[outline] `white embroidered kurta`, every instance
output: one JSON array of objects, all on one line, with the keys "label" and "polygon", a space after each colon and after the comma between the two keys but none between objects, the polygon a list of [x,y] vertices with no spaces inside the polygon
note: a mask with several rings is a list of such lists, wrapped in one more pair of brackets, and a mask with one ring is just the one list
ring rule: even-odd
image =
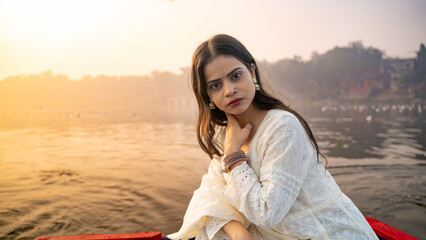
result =
[{"label": "white embroidered kurta", "polygon": [[[377,239],[375,234],[361,213],[348,197],[344,195],[329,173],[324,168],[323,163],[318,163],[315,150],[300,121],[292,114],[286,111],[278,109],[269,110],[247,148],[248,161],[235,168],[229,173],[223,172],[224,167],[221,158],[216,157],[212,160],[207,174],[203,176],[200,188],[195,191],[185,215],[183,224],[179,232],[168,235],[172,239],[186,239],[194,237],[198,239],[229,239],[222,229],[225,224],[231,220],[236,220],[242,223],[250,232],[254,239],[372,239]],[[223,143],[225,135],[225,128],[221,127],[215,137]]]}]

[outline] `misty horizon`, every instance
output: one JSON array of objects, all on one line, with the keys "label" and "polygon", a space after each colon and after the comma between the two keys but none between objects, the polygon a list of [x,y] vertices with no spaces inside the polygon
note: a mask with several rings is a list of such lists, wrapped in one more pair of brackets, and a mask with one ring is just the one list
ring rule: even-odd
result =
[{"label": "misty horizon", "polygon": [[[415,70],[414,65],[416,59],[395,59],[385,58],[383,52],[377,48],[363,46],[361,42],[352,42],[346,47],[335,47],[323,54],[313,53],[310,61],[304,61],[299,57],[271,62],[265,60],[257,62],[260,70],[266,91],[286,102],[292,103],[307,100],[348,99],[348,95],[353,99],[386,99],[393,98],[397,93],[401,99],[411,99],[415,96],[420,94],[408,92],[407,87],[412,86],[417,92],[421,91],[421,86],[417,83],[408,82],[405,76],[409,76]],[[182,67],[179,74],[167,71],[153,71],[149,74],[143,75],[129,75],[117,76],[99,75],[94,77],[87,75],[78,80],[70,80],[66,74],[54,74],[50,71],[29,75],[24,74],[6,78],[0,82],[0,109],[78,108],[90,109],[97,108],[140,108],[152,110],[163,109],[164,111],[181,112],[194,111],[196,104],[190,82],[190,67]],[[399,61],[407,61],[407,68],[403,64],[401,69]],[[421,44],[419,52],[424,51]]]},{"label": "misty horizon", "polygon": [[[118,77],[116,78],[125,77],[134,77],[132,76],[142,77],[149,76],[158,72],[161,73],[165,73],[178,74],[187,71],[190,67],[190,62],[185,66],[179,67],[179,71],[175,71],[168,69],[164,70],[154,69],[144,74],[131,74],[133,73],[125,74],[109,74],[105,73],[91,74],[82,74],[77,78],[72,78],[72,74],[68,74],[60,72],[57,73],[57,75],[63,75],[67,77],[71,81],[80,81],[88,78],[105,77]],[[296,54],[291,58],[280,58],[276,60],[272,61],[265,59],[257,59],[257,63],[264,63],[268,65],[272,65],[282,61],[291,60],[295,60],[306,63],[313,61],[313,58],[317,57],[317,56],[326,54],[334,49],[339,48],[343,48],[348,47],[354,44],[359,44],[363,46],[363,42],[361,40],[349,42],[346,46],[336,46],[326,51],[322,54],[315,50],[311,51],[310,58],[305,60],[301,56]],[[21,76],[34,75],[42,74],[48,72],[54,73],[56,71],[53,69],[45,69],[44,71],[40,71],[36,73],[24,73],[7,76],[0,79],[0,82],[7,80],[7,79]],[[368,46],[367,48],[375,49],[380,50],[383,54],[383,59],[414,59],[416,52],[412,53],[410,57],[394,56],[390,56],[386,55],[386,51],[380,49],[373,46]],[[419,41],[419,43],[416,47],[416,49],[423,43]]]}]

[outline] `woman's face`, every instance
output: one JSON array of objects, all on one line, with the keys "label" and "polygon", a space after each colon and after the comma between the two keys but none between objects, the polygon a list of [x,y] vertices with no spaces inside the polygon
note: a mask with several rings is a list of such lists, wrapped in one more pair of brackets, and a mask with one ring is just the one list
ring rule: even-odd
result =
[{"label": "woman's face", "polygon": [[255,94],[255,89],[253,80],[254,72],[254,64],[250,70],[242,63],[234,57],[226,55],[218,55],[204,67],[204,75],[208,94],[211,99],[217,108],[229,114],[238,115],[245,112],[252,104]]}]

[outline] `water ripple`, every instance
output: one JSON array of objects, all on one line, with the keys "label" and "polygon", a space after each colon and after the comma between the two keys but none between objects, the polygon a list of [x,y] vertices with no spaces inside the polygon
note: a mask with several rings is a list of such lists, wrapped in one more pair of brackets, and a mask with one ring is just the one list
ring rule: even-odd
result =
[{"label": "water ripple", "polygon": [[[0,239],[33,239],[39,235],[52,235],[160,230],[168,234],[179,229],[184,213],[194,190],[198,187],[209,163],[207,156],[198,146],[193,125],[137,122],[132,123],[81,125],[72,125],[60,127],[36,127],[0,131],[0,153]],[[419,236],[424,235],[425,196],[426,148],[424,128],[421,121],[375,118],[370,123],[341,115],[337,120],[329,117],[321,117],[308,119],[321,148],[329,158],[329,169],[342,189],[356,204],[364,214],[372,216]]]}]

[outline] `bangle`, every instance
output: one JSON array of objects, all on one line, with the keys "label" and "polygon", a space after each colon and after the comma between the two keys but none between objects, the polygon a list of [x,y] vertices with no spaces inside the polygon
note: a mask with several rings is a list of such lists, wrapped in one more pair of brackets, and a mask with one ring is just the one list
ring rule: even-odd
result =
[{"label": "bangle", "polygon": [[241,159],[237,159],[239,160],[234,160],[236,161],[232,162],[226,166],[227,173],[228,172],[229,172],[233,166],[239,162],[244,161],[246,160]]},{"label": "bangle", "polygon": [[224,162],[225,168],[229,173],[230,168],[237,163],[241,161],[247,161],[247,156],[246,156],[244,151],[240,150],[240,151],[235,152],[228,155],[224,158]]},{"label": "bangle", "polygon": [[223,161],[224,161],[225,165],[230,162],[234,160],[235,159],[245,157],[245,152],[241,150],[230,154],[225,157]]}]

